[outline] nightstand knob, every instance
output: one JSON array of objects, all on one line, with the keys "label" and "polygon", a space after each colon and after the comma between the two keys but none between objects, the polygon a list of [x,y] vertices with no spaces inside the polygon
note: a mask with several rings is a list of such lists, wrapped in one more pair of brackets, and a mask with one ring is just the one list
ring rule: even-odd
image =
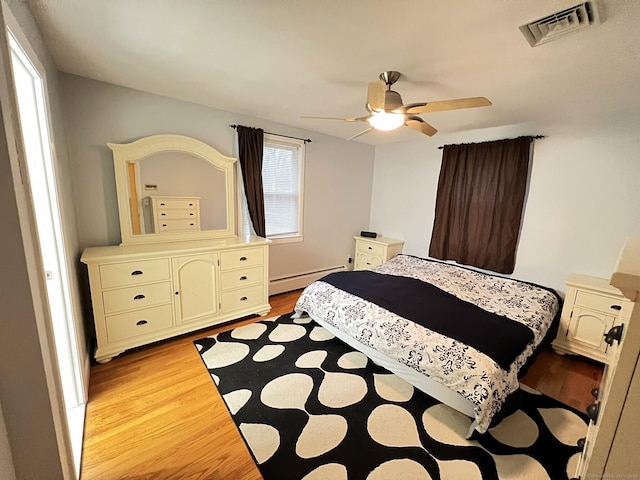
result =
[{"label": "nightstand knob", "polygon": [[623,328],[623,324],[621,324],[611,328],[606,334],[604,334],[605,339],[604,340],[608,345],[612,346],[614,341],[620,342],[622,337]]}]

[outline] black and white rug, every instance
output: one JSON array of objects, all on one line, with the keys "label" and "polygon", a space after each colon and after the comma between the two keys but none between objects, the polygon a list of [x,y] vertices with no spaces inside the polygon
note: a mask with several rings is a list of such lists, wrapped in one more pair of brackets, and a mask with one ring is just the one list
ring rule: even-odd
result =
[{"label": "black and white rug", "polygon": [[472,420],[426,395],[335,338],[326,330],[307,318],[295,320],[286,315],[278,318],[267,319],[194,342],[233,418],[254,457],[265,480],[295,480],[480,479],[498,479],[558,480],[572,477],[579,457],[578,439],[586,435],[587,416],[523,385],[520,408],[475,440],[465,439]]}]

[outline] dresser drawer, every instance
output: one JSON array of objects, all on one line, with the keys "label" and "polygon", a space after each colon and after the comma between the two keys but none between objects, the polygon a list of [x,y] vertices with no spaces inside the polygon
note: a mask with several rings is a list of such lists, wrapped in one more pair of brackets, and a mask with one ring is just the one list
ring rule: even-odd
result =
[{"label": "dresser drawer", "polygon": [[195,208],[198,202],[194,199],[189,199],[179,198],[177,199],[161,199],[156,200],[157,206],[158,211],[166,209],[188,209]]},{"label": "dresser drawer", "polygon": [[249,268],[229,271],[221,274],[221,284],[222,290],[227,290],[244,286],[263,282],[264,274],[263,266]]},{"label": "dresser drawer", "polygon": [[195,220],[197,217],[197,211],[194,209],[187,210],[181,209],[169,209],[171,210],[160,209],[157,214],[159,221],[166,219],[183,219],[181,220],[191,219]]},{"label": "dresser drawer", "polygon": [[624,300],[583,291],[578,291],[576,295],[575,304],[587,308],[611,315],[618,316],[624,305]]},{"label": "dresser drawer", "polygon": [[101,288],[111,288],[145,283],[156,282],[169,279],[169,259],[157,259],[155,260],[145,260],[132,262],[113,264],[100,265],[99,269],[100,273]]},{"label": "dresser drawer", "polygon": [[250,249],[244,249],[222,252],[220,256],[221,264],[221,269],[224,270],[257,265],[262,265],[264,262],[264,250],[261,248],[254,248]]},{"label": "dresser drawer", "polygon": [[374,255],[383,255],[385,247],[382,245],[366,242],[358,242],[358,252],[367,253]]},{"label": "dresser drawer", "polygon": [[164,282],[162,283],[143,285],[103,291],[103,297],[104,313],[108,315],[119,312],[139,308],[143,308],[164,303],[170,303],[172,300],[170,282]]},{"label": "dresser drawer", "polygon": [[196,219],[166,219],[164,220],[159,220],[156,230],[157,232],[174,231],[198,231],[198,224]]},{"label": "dresser drawer", "polygon": [[170,328],[173,326],[172,305],[162,305],[132,312],[109,316],[105,318],[108,342],[112,343]]},{"label": "dresser drawer", "polygon": [[225,312],[246,308],[263,303],[265,300],[263,296],[263,285],[256,285],[256,286],[244,288],[222,293],[222,310]]}]

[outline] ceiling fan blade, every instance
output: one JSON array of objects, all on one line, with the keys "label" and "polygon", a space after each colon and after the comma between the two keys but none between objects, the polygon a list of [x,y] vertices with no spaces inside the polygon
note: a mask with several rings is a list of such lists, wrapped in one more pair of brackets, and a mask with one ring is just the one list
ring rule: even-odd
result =
[{"label": "ceiling fan blade", "polygon": [[408,116],[405,121],[405,125],[419,132],[429,136],[433,136],[437,131],[435,128],[426,122],[422,118],[415,116]]},{"label": "ceiling fan blade", "polygon": [[412,109],[418,107],[422,107],[428,104],[425,102],[421,102],[419,103],[412,103],[403,105],[398,111],[402,113],[408,113],[410,109]]},{"label": "ceiling fan blade", "polygon": [[484,97],[472,97],[470,98],[466,98],[429,102],[422,106],[414,106],[406,110],[406,113],[411,114],[418,114],[435,112],[459,109],[471,108],[487,106],[491,106],[492,104],[489,100]]},{"label": "ceiling fan blade", "polygon": [[383,110],[385,105],[385,83],[381,81],[377,81],[373,82],[369,82],[368,87],[366,108],[371,112],[376,111]]},{"label": "ceiling fan blade", "polygon": [[333,117],[311,116],[302,116],[299,118],[312,119],[317,119],[336,120],[347,121],[345,122],[367,121],[369,117],[370,116],[358,117],[349,117],[345,118],[341,117]]},{"label": "ceiling fan blade", "polygon": [[373,130],[373,127],[370,127],[363,131],[354,135],[351,137],[347,138],[347,142],[348,141],[352,140]]}]

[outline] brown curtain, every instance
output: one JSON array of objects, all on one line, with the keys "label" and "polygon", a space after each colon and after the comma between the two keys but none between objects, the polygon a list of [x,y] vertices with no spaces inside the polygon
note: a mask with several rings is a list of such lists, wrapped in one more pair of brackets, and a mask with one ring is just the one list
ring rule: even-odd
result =
[{"label": "brown curtain", "polygon": [[444,146],[436,203],[434,224],[429,252],[431,257],[458,262],[501,273],[512,273],[515,265],[515,257],[527,184],[532,137],[519,138],[474,144]]},{"label": "brown curtain", "polygon": [[249,214],[255,232],[258,236],[266,237],[266,230],[263,187],[262,176],[264,133],[263,129],[241,126],[237,126],[239,157]]}]

